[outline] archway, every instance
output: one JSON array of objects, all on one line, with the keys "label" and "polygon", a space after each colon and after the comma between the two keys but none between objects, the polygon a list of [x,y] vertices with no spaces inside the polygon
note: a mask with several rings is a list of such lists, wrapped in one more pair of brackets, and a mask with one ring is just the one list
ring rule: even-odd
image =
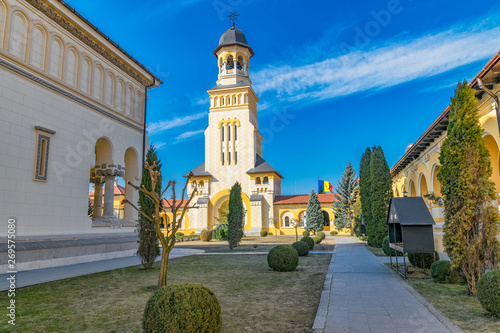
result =
[{"label": "archway", "polygon": [[422,173],[421,172],[419,179],[419,190],[418,194],[423,198],[425,202],[428,202],[428,199],[424,197],[424,196],[428,194],[428,190],[427,181],[425,175]]},{"label": "archway", "polygon": [[[208,213],[207,226],[211,226],[217,223],[216,217],[217,209],[221,207],[224,202],[229,200],[229,195],[230,189],[226,189],[221,191],[220,191],[213,196],[210,200],[208,207]],[[251,230],[251,206],[249,197],[243,192],[241,194],[244,207],[245,211],[245,215],[244,219],[245,221],[244,230]]]},{"label": "archway", "polygon": [[488,134],[484,136],[485,145],[488,150],[490,154],[490,157],[492,169],[492,174],[491,179],[495,184],[496,192],[500,192],[500,169],[499,162],[500,164],[499,155],[499,149],[495,139],[492,135]]},{"label": "archway", "polygon": [[[106,169],[111,165],[113,165],[113,148],[109,138],[101,137],[96,141],[95,148],[95,166],[91,171],[91,177],[90,181],[94,184],[93,216],[93,220],[98,220],[103,216],[110,217],[114,217],[114,175],[106,175]],[[105,182],[104,201],[103,205],[103,186]]]},{"label": "archway", "polygon": [[437,178],[438,171],[439,169],[439,165],[435,164],[432,168],[431,173],[431,180],[432,178],[431,187],[432,191],[436,197],[441,197],[441,189],[440,191],[441,186],[439,181]]}]

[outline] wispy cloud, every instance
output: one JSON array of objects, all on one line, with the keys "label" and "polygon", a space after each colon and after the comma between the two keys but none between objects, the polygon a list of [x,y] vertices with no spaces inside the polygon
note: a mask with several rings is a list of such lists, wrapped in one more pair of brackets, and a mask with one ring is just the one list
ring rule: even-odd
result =
[{"label": "wispy cloud", "polygon": [[269,92],[277,94],[279,100],[298,101],[319,101],[370,90],[382,89],[418,79],[434,76],[471,63],[489,58],[497,51],[500,44],[500,27],[485,30],[459,31],[452,29],[439,33],[397,43],[366,51],[358,51],[307,64],[303,64],[296,66],[287,65],[277,66],[269,66],[252,75],[257,93],[262,94]]},{"label": "wispy cloud", "polygon": [[206,116],[207,112],[203,112],[195,114],[185,116],[183,117],[176,117],[172,119],[155,122],[149,125],[148,128],[149,135],[154,135],[165,131],[171,129],[182,126],[188,124],[193,121],[201,118]]},{"label": "wispy cloud", "polygon": [[165,142],[157,142],[153,143],[154,147],[158,150],[159,150],[166,146],[168,144]]},{"label": "wispy cloud", "polygon": [[198,135],[203,133],[204,131],[202,128],[201,130],[191,131],[187,131],[176,137],[176,141],[172,144],[175,144],[186,140],[190,138]]}]

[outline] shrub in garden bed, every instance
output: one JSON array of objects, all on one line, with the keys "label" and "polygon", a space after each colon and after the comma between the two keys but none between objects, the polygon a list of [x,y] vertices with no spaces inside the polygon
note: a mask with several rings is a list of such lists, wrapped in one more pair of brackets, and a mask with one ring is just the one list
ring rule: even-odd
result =
[{"label": "shrub in garden bed", "polygon": [[394,248],[390,248],[389,243],[390,245],[389,236],[387,236],[383,238],[382,245],[383,252],[388,256],[390,255],[395,256],[396,256],[396,252],[398,255],[402,255],[402,253],[393,249]]},{"label": "shrub in garden bed", "polygon": [[184,233],[180,232],[178,232],[174,235],[177,237],[185,236],[184,235]]},{"label": "shrub in garden bed", "polygon": [[434,281],[440,283],[456,283],[459,279],[459,274],[453,269],[452,269],[450,261],[440,260],[435,262],[431,266],[430,271],[431,269],[431,275]]},{"label": "shrub in garden bed", "polygon": [[263,230],[260,232],[260,236],[262,237],[266,237],[268,234],[269,233],[265,230]]},{"label": "shrub in garden bed", "polygon": [[307,256],[309,252],[309,246],[306,242],[298,241],[299,242],[295,242],[291,245],[297,250],[299,256]]},{"label": "shrub in garden bed", "polygon": [[318,236],[314,236],[313,239],[314,243],[317,244],[321,243],[322,239],[321,237],[317,235]]},{"label": "shrub in garden bed", "polygon": [[218,333],[221,331],[222,321],[221,310],[219,302],[214,293],[208,288],[200,284],[194,283],[183,283],[169,285],[158,290],[153,295],[147,302],[144,313],[142,325],[144,332],[177,332],[196,333],[200,332],[213,333]]},{"label": "shrub in garden bed", "polygon": [[477,297],[484,309],[500,318],[500,269],[496,269],[489,272],[483,275],[480,279],[478,283],[477,290]]},{"label": "shrub in garden bed", "polygon": [[212,231],[207,229],[205,229],[201,231],[200,236],[201,241],[203,241],[208,242],[212,240]]},{"label": "shrub in garden bed", "polygon": [[332,230],[331,232],[330,230],[330,235],[334,236],[337,235],[338,235],[338,231],[336,230]]},{"label": "shrub in garden bed", "polygon": [[268,232],[268,235],[272,236],[274,234],[272,232]]},{"label": "shrub in garden bed", "polygon": [[315,242],[314,242],[313,238],[309,237],[310,236],[307,236],[303,237],[300,241],[304,242],[309,245],[309,250],[312,250],[314,247]]},{"label": "shrub in garden bed", "polygon": [[439,256],[437,252],[433,253],[408,253],[408,259],[411,265],[422,269],[426,268],[430,268],[430,267],[434,262],[439,260]]},{"label": "shrub in garden bed", "polygon": [[274,270],[283,272],[286,271],[293,271],[297,267],[299,260],[299,256],[297,251],[294,247],[287,245],[278,245],[270,250],[267,256],[267,259],[269,267],[274,269]]},{"label": "shrub in garden bed", "polygon": [[321,237],[322,241],[323,240],[326,238],[326,234],[322,231],[319,231],[317,234],[317,236]]},{"label": "shrub in garden bed", "polygon": [[303,237],[309,237],[310,236],[310,232],[306,230],[307,231],[303,231],[302,235],[303,233]]}]

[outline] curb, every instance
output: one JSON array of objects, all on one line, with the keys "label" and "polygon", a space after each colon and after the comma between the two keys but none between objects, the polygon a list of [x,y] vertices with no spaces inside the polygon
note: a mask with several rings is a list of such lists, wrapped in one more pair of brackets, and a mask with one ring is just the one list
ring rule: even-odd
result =
[{"label": "curb", "polygon": [[379,262],[384,268],[392,274],[397,275],[398,279],[397,279],[411,294],[431,312],[441,323],[453,333],[466,333],[459,326],[454,323],[438,309],[434,306],[417,291],[397,274],[383,262]]}]

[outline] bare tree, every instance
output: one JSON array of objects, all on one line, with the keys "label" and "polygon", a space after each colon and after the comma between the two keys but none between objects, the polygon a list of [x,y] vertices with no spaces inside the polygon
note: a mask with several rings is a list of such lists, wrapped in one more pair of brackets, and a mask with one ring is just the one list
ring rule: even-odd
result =
[{"label": "bare tree", "polygon": [[[155,212],[150,216],[146,215],[133,204],[125,198],[122,202],[130,205],[140,213],[147,219],[155,224],[156,229],[156,233],[163,249],[161,259],[160,274],[158,282],[158,289],[167,285],[167,274],[169,255],[175,245],[176,241],[175,235],[182,223],[183,218],[195,193],[194,189],[184,206],[183,204],[185,192],[191,177],[194,175],[191,171],[188,175],[185,186],[182,191],[181,199],[177,201],[175,189],[176,181],[169,181],[167,186],[160,195],[154,191],[160,173],[154,170],[156,167],[156,163],[150,166],[146,161],[145,167],[149,172],[151,179],[152,187],[152,191],[147,190],[144,186],[142,188],[128,182],[134,189],[140,191],[149,197],[155,203]],[[172,197],[171,204],[167,199],[165,201],[173,216],[172,222],[166,225],[166,234],[163,233],[160,227],[162,220],[161,213],[165,214],[165,208],[162,208],[161,203],[164,193],[172,186]],[[177,211],[181,208],[183,208],[179,218],[177,215]]]}]

